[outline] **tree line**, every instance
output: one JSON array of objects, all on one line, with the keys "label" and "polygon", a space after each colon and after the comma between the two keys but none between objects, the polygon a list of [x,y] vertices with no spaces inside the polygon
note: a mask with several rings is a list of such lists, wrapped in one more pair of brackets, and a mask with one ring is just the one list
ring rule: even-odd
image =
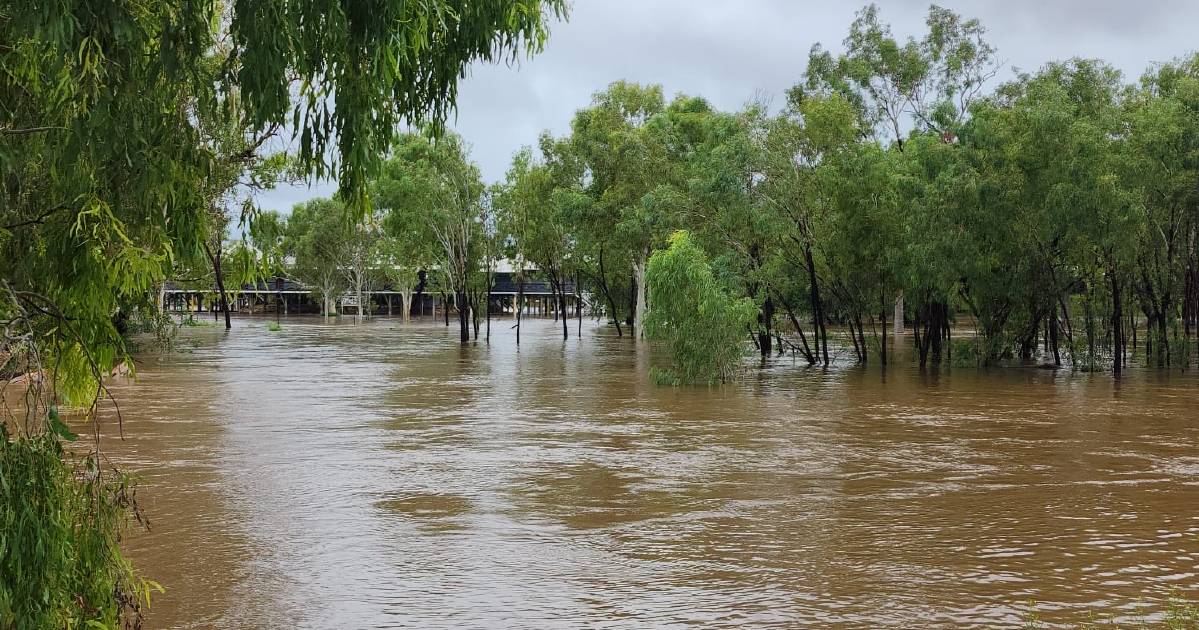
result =
[{"label": "tree line", "polygon": [[[840,360],[886,364],[897,354],[891,326],[904,327],[918,365],[1030,362],[1120,373],[1132,360],[1159,367],[1190,365],[1197,349],[1193,338],[1199,308],[1199,55],[1157,65],[1132,82],[1101,60],[1070,59],[1000,80],[1001,65],[981,23],[933,5],[920,37],[897,38],[872,5],[859,11],[838,54],[813,46],[805,71],[778,106],[758,100],[737,111],[720,111],[699,95],[664,96],[660,86],[615,81],[575,114],[565,136],[543,133],[534,145],[517,152],[503,181],[485,186],[460,137],[400,134],[365,189],[375,212],[353,230],[374,235],[376,267],[396,270],[395,286],[413,287],[421,273],[434,274],[459,306],[461,340],[468,340],[468,319],[478,322],[497,260],[508,259],[522,274],[529,268],[549,284],[565,312],[565,283],[575,279],[620,335],[655,336],[698,339],[713,323],[695,315],[702,297],[679,289],[678,280],[649,275],[651,257],[675,243],[716,279],[709,287],[731,302],[747,300],[756,306],[747,322],[742,308],[728,310],[741,334],[725,343],[751,343],[763,357],[789,352],[816,366]],[[346,287],[320,279],[317,249],[338,241],[331,223],[306,247],[289,238],[294,273],[326,296]],[[655,302],[677,317],[649,326]],[[296,209],[292,223],[303,224],[312,208],[330,202],[316,201]],[[688,380],[728,376],[727,364]],[[685,300],[686,308],[673,309],[668,300]]]},{"label": "tree line", "polygon": [[[738,111],[719,111],[702,97],[680,94],[667,101],[659,86],[614,82],[577,113],[562,138],[547,133],[515,155],[505,180],[487,189],[472,179],[468,203],[425,202],[430,194],[412,173],[437,161],[400,151],[385,162],[393,171],[373,188],[382,208],[473,208],[436,264],[455,273],[497,255],[532,263],[552,285],[577,276],[620,335],[657,331],[658,337],[719,329],[698,308],[708,297],[680,287],[685,268],[662,264],[659,278],[647,272],[655,255],[678,245],[692,264],[706,267],[713,281],[698,283],[733,304],[747,299],[754,309],[726,309],[739,334],[725,343],[752,343],[763,357],[788,351],[816,366],[843,359],[884,365],[895,357],[894,314],[901,312],[918,365],[1030,362],[1120,373],[1132,360],[1159,367],[1191,365],[1199,297],[1199,55],[1153,66],[1134,82],[1100,60],[1070,59],[1000,81],[1001,67],[980,23],[932,6],[921,37],[896,38],[872,5],[859,12],[838,55],[814,46],[803,75],[779,107],[757,101]],[[720,379],[728,365],[690,373],[688,380]],[[414,135],[404,141],[431,155],[440,149]],[[651,316],[658,305],[672,317],[654,322]]]}]

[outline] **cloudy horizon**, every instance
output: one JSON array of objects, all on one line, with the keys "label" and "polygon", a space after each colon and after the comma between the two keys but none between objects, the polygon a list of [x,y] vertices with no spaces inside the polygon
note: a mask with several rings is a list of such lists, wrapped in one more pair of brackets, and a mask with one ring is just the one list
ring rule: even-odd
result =
[{"label": "cloudy horizon", "polygon": [[[464,137],[487,182],[501,181],[513,154],[523,146],[534,144],[542,131],[564,135],[575,112],[589,104],[592,95],[617,79],[661,85],[668,98],[679,92],[706,97],[717,109],[734,110],[757,98],[777,100],[803,76],[809,49],[817,43],[838,52],[854,15],[866,2],[815,3],[798,0],[574,0],[569,21],[554,23],[544,52],[515,66],[475,64],[461,84],[456,116],[449,125]],[[999,79],[1010,78],[1014,69],[1034,70],[1051,61],[1080,57],[1104,59],[1134,81],[1148,67],[1194,52],[1199,46],[1193,25],[1199,24],[1199,2],[1156,0],[1134,3],[1117,0],[1012,0],[1000,3],[980,0],[949,0],[937,3],[968,18],[978,18],[988,30],[988,38],[1005,64]],[[882,18],[899,38],[922,35],[929,3],[921,0],[876,0]],[[335,183],[324,182],[311,186],[286,186],[260,194],[257,201],[265,209],[288,211],[297,202],[334,193]]]}]

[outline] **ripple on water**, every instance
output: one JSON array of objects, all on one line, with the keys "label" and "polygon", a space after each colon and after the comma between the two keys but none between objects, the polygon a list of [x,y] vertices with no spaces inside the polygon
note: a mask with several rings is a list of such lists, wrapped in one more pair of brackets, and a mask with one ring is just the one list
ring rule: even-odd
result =
[{"label": "ripple on water", "polygon": [[1116,388],[1108,378],[1022,370],[920,372],[909,368],[811,370],[785,356],[739,385],[720,388],[659,388],[644,376],[653,350],[585,322],[583,340],[562,341],[553,321],[526,320],[518,349],[506,324],[493,322],[492,342],[458,346],[455,329],[427,321],[404,326],[385,320],[364,324],[289,317],[278,334],[239,319],[231,333],[208,328],[181,331],[188,353],[141,357],[139,381],[114,383],[129,439],[121,442],[108,424],[107,453],[143,478],[142,497],[155,529],[130,536],[131,553],[138,566],[169,589],[154,607],[149,627],[645,627],[650,626],[1021,627],[1031,598],[1047,623],[1079,621],[1104,610],[1132,619],[1140,602],[1159,607],[1170,592],[1199,597],[1199,485],[1193,375],[1129,373]]}]

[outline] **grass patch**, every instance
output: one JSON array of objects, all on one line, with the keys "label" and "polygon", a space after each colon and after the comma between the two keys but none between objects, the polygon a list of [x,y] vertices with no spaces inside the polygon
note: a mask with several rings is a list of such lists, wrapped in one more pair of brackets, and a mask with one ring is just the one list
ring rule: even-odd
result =
[{"label": "grass patch", "polygon": [[277,332],[281,330],[281,325],[277,322],[268,322],[267,329],[272,332]]}]

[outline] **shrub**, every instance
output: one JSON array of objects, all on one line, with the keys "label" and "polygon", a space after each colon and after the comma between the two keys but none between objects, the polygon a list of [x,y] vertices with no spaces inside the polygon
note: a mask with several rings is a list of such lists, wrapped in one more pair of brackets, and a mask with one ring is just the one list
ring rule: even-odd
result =
[{"label": "shrub", "polygon": [[129,477],[99,470],[94,456],[77,460],[65,454],[59,438],[75,439],[51,410],[51,424],[57,431],[33,436],[12,436],[0,425],[0,628],[25,628],[36,629],[140,627],[141,615],[148,603],[151,590],[162,590],[157,584],[139,579],[119,548],[120,535],[125,529],[129,512],[139,515]]},{"label": "shrub", "polygon": [[684,230],[672,234],[668,249],[655,252],[649,261],[646,273],[649,307],[643,326],[648,338],[662,342],[671,354],[672,364],[668,370],[655,369],[653,373],[657,382],[674,384],[713,383],[726,381],[735,375],[743,354],[743,343],[748,327],[755,317],[757,307],[747,298],[735,299],[717,281],[704,253]]}]

